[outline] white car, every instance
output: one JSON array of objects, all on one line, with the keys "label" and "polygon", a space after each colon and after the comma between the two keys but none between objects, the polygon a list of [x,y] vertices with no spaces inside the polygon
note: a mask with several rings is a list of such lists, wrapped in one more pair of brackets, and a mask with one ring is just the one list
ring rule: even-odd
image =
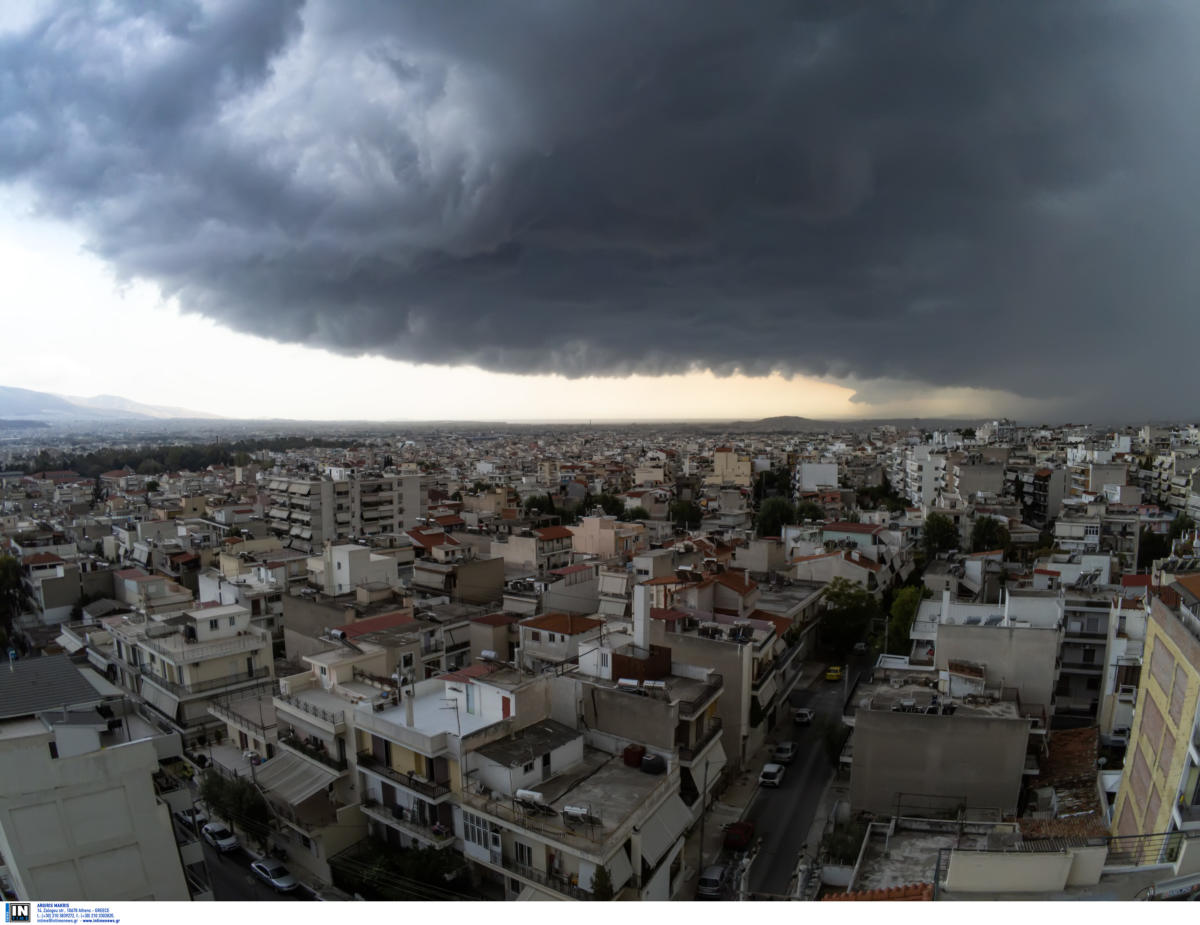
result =
[{"label": "white car", "polygon": [[220,823],[210,822],[202,827],[201,833],[206,842],[214,848],[222,852],[232,851],[239,847],[239,841],[227,827]]},{"label": "white car", "polygon": [[774,763],[765,764],[759,777],[759,785],[765,787],[779,787],[783,779],[786,770],[783,765]]},{"label": "white car", "polygon": [[799,707],[792,710],[793,721],[798,725],[811,725],[814,717],[813,709],[807,708],[801,708]]},{"label": "white car", "polygon": [[775,746],[772,755],[775,763],[786,765],[792,763],[798,752],[797,745],[793,742],[781,742]]},{"label": "white car", "polygon": [[186,828],[191,829],[194,827],[199,828],[208,822],[208,818],[203,811],[194,807],[174,812],[175,819]]},{"label": "white car", "polygon": [[263,859],[255,861],[250,865],[252,872],[264,882],[279,892],[289,892],[297,888],[298,883],[287,868],[281,863],[272,859]]}]

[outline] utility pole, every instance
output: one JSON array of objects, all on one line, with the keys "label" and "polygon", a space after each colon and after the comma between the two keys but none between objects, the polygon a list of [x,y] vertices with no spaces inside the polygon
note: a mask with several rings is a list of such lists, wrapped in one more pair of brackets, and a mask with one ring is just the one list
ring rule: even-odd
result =
[{"label": "utility pole", "polygon": [[701,797],[702,808],[700,822],[700,831],[698,859],[698,874],[703,874],[704,844],[705,823],[707,810],[707,784],[709,768],[709,762],[707,759],[704,766],[704,782]]}]

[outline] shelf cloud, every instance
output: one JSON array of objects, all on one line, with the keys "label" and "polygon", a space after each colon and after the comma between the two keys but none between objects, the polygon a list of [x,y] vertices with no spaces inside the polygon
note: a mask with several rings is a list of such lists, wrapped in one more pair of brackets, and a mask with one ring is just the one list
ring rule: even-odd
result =
[{"label": "shelf cloud", "polygon": [[676,373],[694,369],[977,388],[1120,410],[1124,406],[1180,412],[1191,407],[1182,384],[1200,333],[1200,122],[1193,111],[1200,84],[1200,8],[1189,2],[759,2],[750,7],[698,0],[545,2],[192,2],[80,4],[66,0],[0,33],[0,181],[31,190],[41,212],[72,223],[121,277],[151,279],[188,310],[272,339],[427,363],[572,376]]}]

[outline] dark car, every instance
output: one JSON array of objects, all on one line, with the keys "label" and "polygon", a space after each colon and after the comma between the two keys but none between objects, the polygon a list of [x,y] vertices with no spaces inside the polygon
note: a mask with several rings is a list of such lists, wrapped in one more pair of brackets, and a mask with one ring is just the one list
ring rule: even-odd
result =
[{"label": "dark car", "polygon": [[725,828],[724,848],[733,851],[741,851],[747,849],[753,842],[756,829],[755,823],[751,821],[741,821],[728,824]]}]

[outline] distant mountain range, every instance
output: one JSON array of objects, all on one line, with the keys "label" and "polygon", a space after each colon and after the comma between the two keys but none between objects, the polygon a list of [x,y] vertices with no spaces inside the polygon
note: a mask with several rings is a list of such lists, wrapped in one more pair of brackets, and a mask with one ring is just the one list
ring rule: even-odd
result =
[{"label": "distant mountain range", "polygon": [[956,427],[975,427],[983,419],[914,418],[866,419],[844,421],[832,420],[818,420],[795,416],[776,416],[753,421],[734,421],[729,426],[729,430],[741,430],[747,432],[827,432],[844,431],[857,432],[887,425],[904,428],[928,425],[935,429],[948,429]]},{"label": "distant mountain range", "polygon": [[116,420],[159,420],[176,418],[199,419],[219,419],[218,415],[188,409],[144,404],[116,396],[103,395],[88,398],[65,396],[12,387],[0,386],[0,418],[16,421],[41,421],[46,422]]}]

